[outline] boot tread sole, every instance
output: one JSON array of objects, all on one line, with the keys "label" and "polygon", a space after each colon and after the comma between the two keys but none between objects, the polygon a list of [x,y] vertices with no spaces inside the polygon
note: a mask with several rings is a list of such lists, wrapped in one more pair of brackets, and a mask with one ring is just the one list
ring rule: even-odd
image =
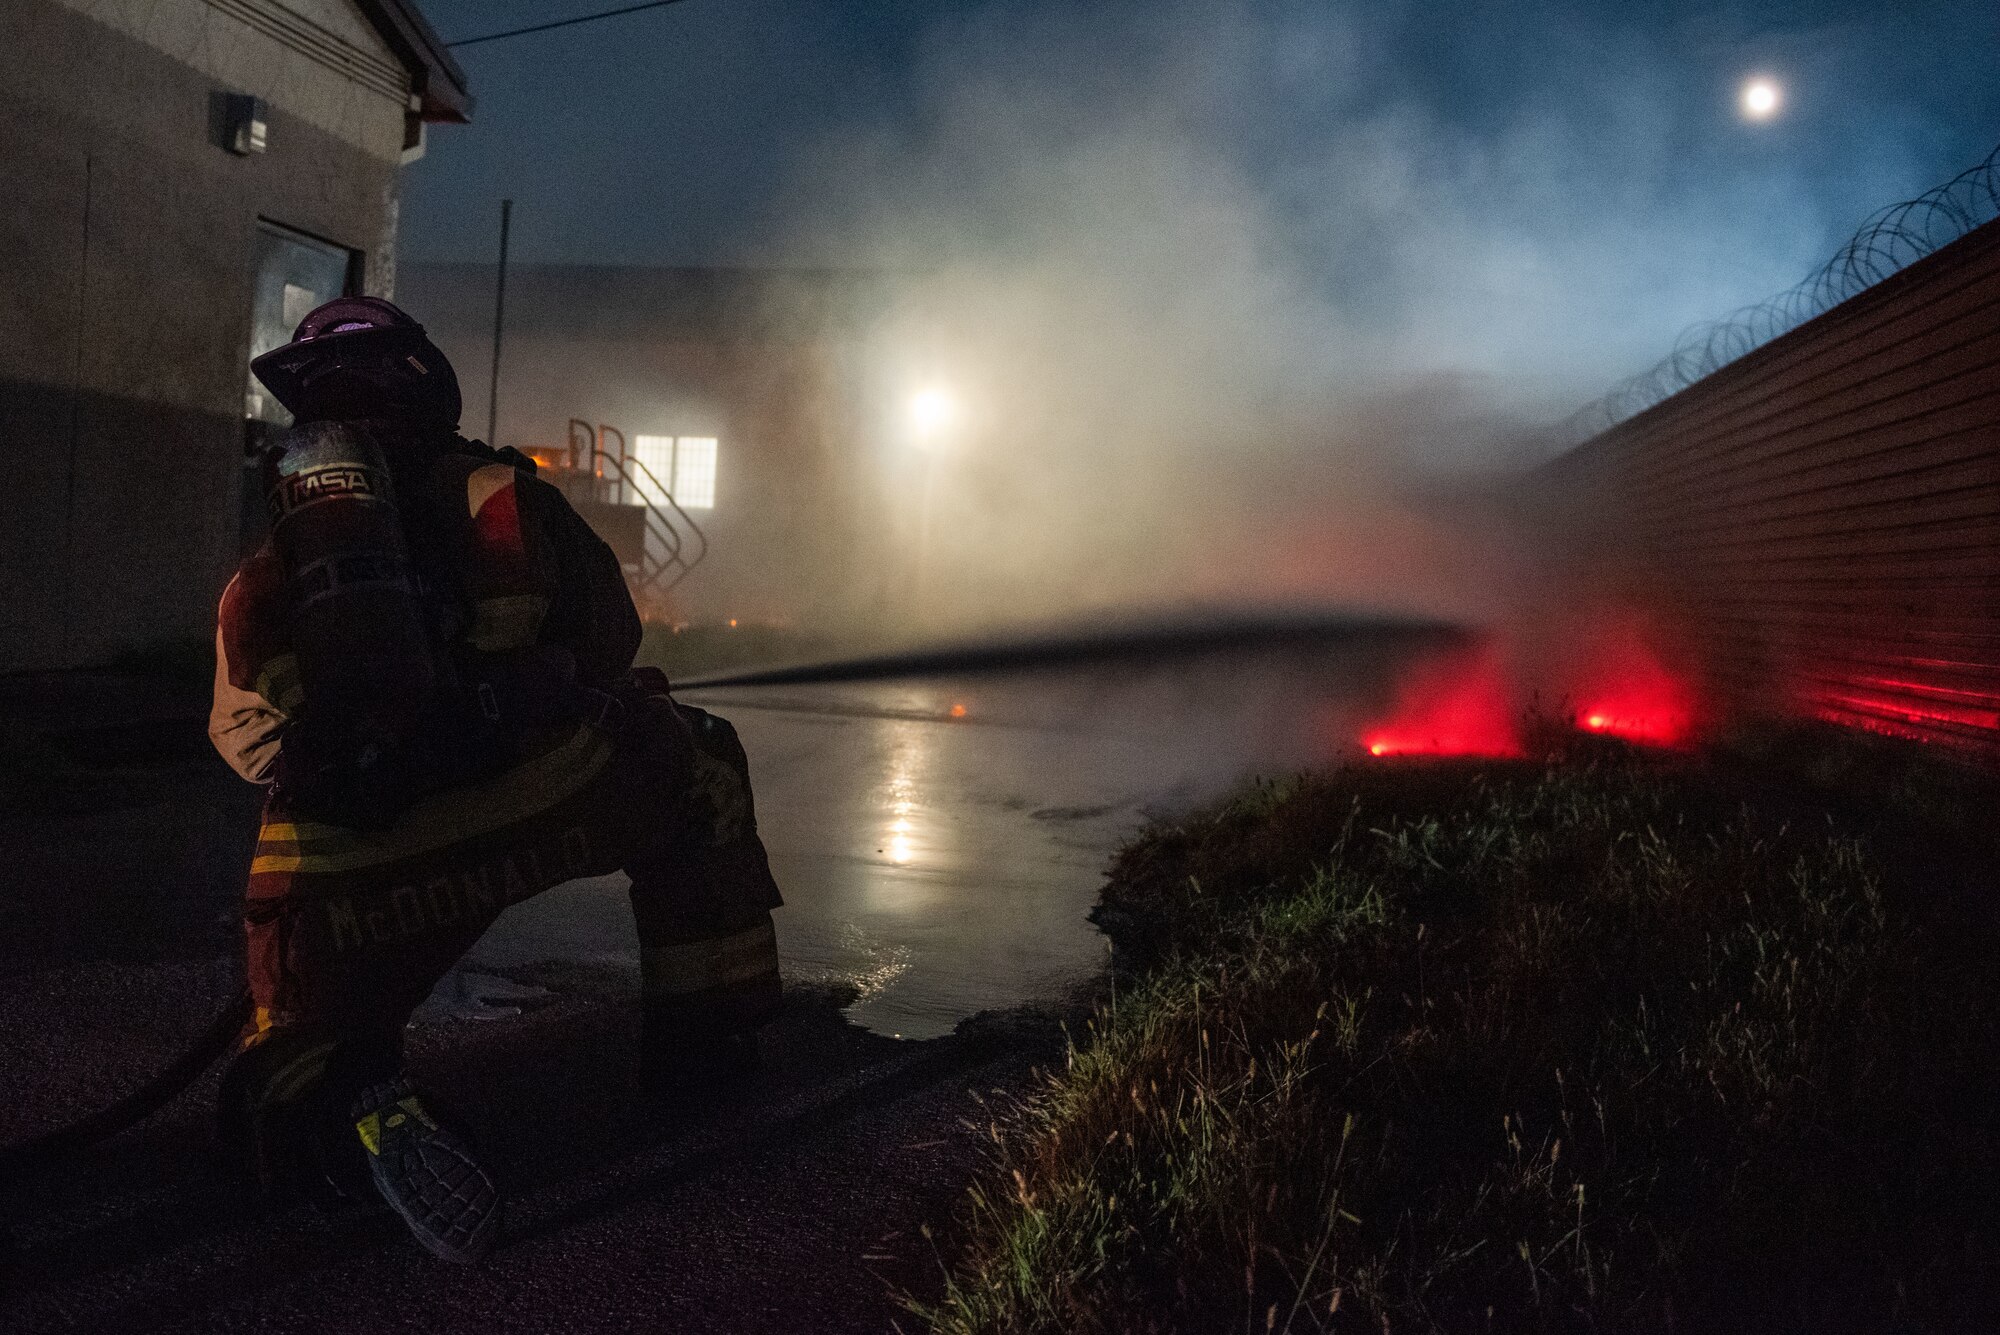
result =
[{"label": "boot tread sole", "polygon": [[[460,1263],[481,1260],[497,1240],[501,1216],[499,1192],[462,1137],[425,1115],[381,1120],[377,1148],[370,1156],[370,1168],[377,1190],[403,1220],[421,1246],[444,1259]],[[367,1090],[355,1104],[356,1121],[417,1096],[405,1080]]]}]

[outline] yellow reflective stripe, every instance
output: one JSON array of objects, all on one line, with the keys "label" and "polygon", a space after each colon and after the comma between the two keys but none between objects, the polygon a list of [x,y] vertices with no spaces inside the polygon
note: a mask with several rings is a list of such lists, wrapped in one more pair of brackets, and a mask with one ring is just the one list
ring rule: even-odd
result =
[{"label": "yellow reflective stripe", "polygon": [[362,833],[332,826],[300,822],[271,822],[260,834],[259,851],[251,865],[251,874],[288,873],[324,874],[376,866],[440,849],[537,815],[575,794],[600,771],[613,752],[607,736],[586,724],[561,745],[488,782],[472,787],[439,793],[411,807],[390,830]]},{"label": "yellow reflective stripe", "polygon": [[368,1113],[355,1124],[359,1138],[370,1155],[379,1155],[381,1133],[385,1126],[390,1129],[398,1128],[411,1118],[415,1118],[421,1125],[430,1130],[437,1130],[437,1125],[413,1095],[401,1100],[389,1110]]},{"label": "yellow reflective stripe", "polygon": [[257,1006],[253,1008],[252,1031],[240,1040],[238,1052],[246,1052],[270,1038],[274,1023],[272,1009],[264,1006]]},{"label": "yellow reflective stripe", "polygon": [[253,682],[253,691],[279,710],[286,713],[296,712],[305,699],[296,656],[285,652],[264,665]]},{"label": "yellow reflective stripe", "polygon": [[467,642],[475,649],[484,652],[500,652],[533,644],[549,607],[549,599],[539,594],[514,594],[480,598],[474,601],[472,624],[466,635]]},{"label": "yellow reflective stripe", "polygon": [[334,1046],[331,1041],[311,1046],[287,1062],[264,1081],[258,1103],[261,1107],[272,1102],[293,1103],[323,1076],[326,1062]]},{"label": "yellow reflective stripe", "polygon": [[666,946],[650,946],[641,948],[642,987],[648,993],[686,994],[749,981],[778,972],[778,961],[774,924],[768,919],[762,924],[731,935]]}]

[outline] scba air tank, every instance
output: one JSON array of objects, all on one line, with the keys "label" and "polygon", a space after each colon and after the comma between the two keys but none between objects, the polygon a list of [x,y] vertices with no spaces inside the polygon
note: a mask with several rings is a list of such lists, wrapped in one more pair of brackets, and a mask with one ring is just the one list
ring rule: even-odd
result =
[{"label": "scba air tank", "polygon": [[275,548],[288,580],[291,644],[297,662],[304,703],[287,728],[279,771],[280,794],[303,815],[354,827],[378,826],[392,819],[422,785],[413,759],[422,749],[419,733],[438,685],[420,594],[383,451],[365,429],[347,422],[308,422],[293,426],[265,461],[265,480]]}]

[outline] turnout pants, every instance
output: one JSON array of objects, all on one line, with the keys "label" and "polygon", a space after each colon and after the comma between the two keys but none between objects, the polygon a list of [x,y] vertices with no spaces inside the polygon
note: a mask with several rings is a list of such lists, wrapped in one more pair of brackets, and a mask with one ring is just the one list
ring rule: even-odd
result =
[{"label": "turnout pants", "polygon": [[358,832],[290,818],[276,797],[265,813],[246,894],[245,925],[249,982],[255,1009],[224,1087],[224,1131],[247,1132],[276,1105],[295,1104],[323,1086],[350,1088],[392,1075],[400,1063],[403,1026],[432,988],[507,906],[579,877],[626,870],[639,940],[647,1046],[670,1050],[748,1031],[767,1019],[779,1003],[780,983],[771,912],[781,901],[757,833],[744,753],[725,720],[671,701],[661,689],[633,689],[622,694],[623,717],[613,725],[582,724],[554,735],[539,754],[488,781],[425,798],[385,831]]}]

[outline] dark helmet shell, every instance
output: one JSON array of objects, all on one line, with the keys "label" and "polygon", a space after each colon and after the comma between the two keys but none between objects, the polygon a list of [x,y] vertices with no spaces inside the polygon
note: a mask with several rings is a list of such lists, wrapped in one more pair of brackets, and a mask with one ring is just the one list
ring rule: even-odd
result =
[{"label": "dark helmet shell", "polygon": [[455,429],[462,411],[462,398],[453,368],[419,323],[390,301],[373,297],[339,297],[314,309],[298,325],[292,341],[252,360],[251,371],[294,416],[302,420],[372,417],[409,417]]}]

